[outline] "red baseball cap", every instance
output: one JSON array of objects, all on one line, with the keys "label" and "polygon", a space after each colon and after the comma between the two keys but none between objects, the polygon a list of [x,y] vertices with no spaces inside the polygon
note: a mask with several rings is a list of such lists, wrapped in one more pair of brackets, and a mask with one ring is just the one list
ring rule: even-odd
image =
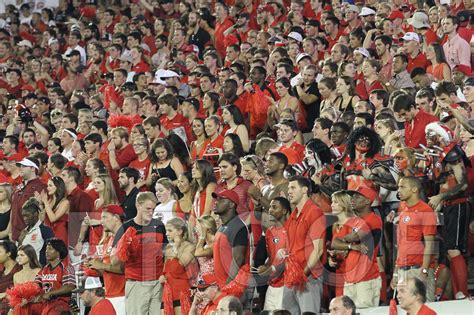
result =
[{"label": "red baseball cap", "polygon": [[467,76],[473,76],[473,73],[471,71],[471,67],[470,67],[467,65],[459,64],[454,67],[454,70],[456,70],[466,75]]},{"label": "red baseball cap", "polygon": [[10,161],[19,162],[23,160],[23,155],[22,155],[18,153],[14,154],[10,156],[8,156],[7,155],[6,160]]},{"label": "red baseball cap", "polygon": [[222,198],[230,200],[237,205],[239,204],[239,198],[238,194],[234,191],[230,190],[224,190],[217,193],[213,192],[212,195],[212,197],[218,199],[218,198]]},{"label": "red baseball cap", "polygon": [[120,205],[112,204],[110,205],[108,205],[102,208],[102,211],[106,211],[106,212],[120,216],[122,216],[124,215],[124,211],[122,207]]},{"label": "red baseball cap", "polygon": [[208,274],[205,274],[197,280],[197,284],[196,287],[202,289],[206,288],[217,283],[217,279],[215,275],[212,273]]},{"label": "red baseball cap", "polygon": [[405,17],[403,13],[404,12],[402,12],[398,10],[393,10],[395,11],[392,11],[389,17],[388,18],[388,19],[393,20],[397,19],[398,18],[403,20]]},{"label": "red baseball cap", "polygon": [[377,196],[378,195],[376,191],[367,187],[363,186],[362,186],[357,189],[357,192],[362,195],[372,203],[373,203]]}]

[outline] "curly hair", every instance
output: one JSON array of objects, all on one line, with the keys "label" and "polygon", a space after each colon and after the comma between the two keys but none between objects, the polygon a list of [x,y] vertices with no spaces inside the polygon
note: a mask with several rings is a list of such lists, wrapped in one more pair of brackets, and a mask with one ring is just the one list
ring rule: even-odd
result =
[{"label": "curly hair", "polygon": [[366,157],[372,158],[380,151],[381,147],[381,141],[379,137],[375,131],[369,128],[362,126],[352,131],[348,138],[347,145],[347,151],[349,154],[351,162],[352,160],[353,162],[356,156],[355,149],[356,141],[362,137],[365,136],[369,138],[369,149],[366,154]]}]

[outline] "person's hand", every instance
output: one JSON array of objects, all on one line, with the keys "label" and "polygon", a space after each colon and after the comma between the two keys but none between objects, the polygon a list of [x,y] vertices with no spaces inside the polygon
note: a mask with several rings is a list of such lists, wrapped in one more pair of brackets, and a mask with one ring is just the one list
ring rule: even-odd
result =
[{"label": "person's hand", "polygon": [[394,219],[396,214],[394,210],[392,210],[386,217],[386,221],[389,222],[393,223]]},{"label": "person's hand", "polygon": [[50,300],[52,296],[50,293],[46,293],[42,295],[42,299],[46,300]]},{"label": "person's hand", "polygon": [[337,266],[337,262],[333,257],[329,257],[328,262],[330,267],[335,267]]},{"label": "person's hand", "polygon": [[108,148],[107,146],[109,152],[111,151],[115,151],[116,147],[114,142],[112,141],[110,141],[109,146],[108,144]]},{"label": "person's hand", "polygon": [[303,78],[302,79],[301,77],[297,79],[296,85],[302,87],[303,87],[304,83]]},{"label": "person's hand", "polygon": [[255,185],[251,185],[248,189],[248,193],[253,199],[258,200],[262,197],[262,194],[259,188],[258,189]]},{"label": "person's hand", "polygon": [[74,251],[73,252],[75,256],[80,256],[82,252],[82,246],[83,246],[82,242],[78,242],[74,248]]},{"label": "person's hand", "polygon": [[440,205],[442,201],[442,200],[440,195],[436,195],[429,198],[429,202],[428,202],[431,207],[436,211]]},{"label": "person's hand", "polygon": [[257,273],[262,276],[266,276],[271,274],[272,270],[269,266],[263,265],[262,265],[257,268]]},{"label": "person's hand", "polygon": [[167,280],[165,276],[163,275],[161,275],[158,280],[158,281],[162,284],[166,283],[166,279]]},{"label": "person's hand", "polygon": [[86,262],[86,266],[89,268],[94,269],[98,271],[103,271],[105,268],[105,264],[100,261],[96,259],[91,259]]},{"label": "person's hand", "polygon": [[255,91],[253,87],[253,84],[250,82],[249,82],[245,84],[244,89],[249,93],[254,93]]},{"label": "person's hand", "polygon": [[394,275],[392,278],[390,285],[393,290],[395,290],[397,286],[398,280],[398,276]]},{"label": "person's hand", "polygon": [[371,170],[366,166],[368,165],[364,165],[362,171],[362,175],[365,179],[369,179],[370,181],[370,177],[372,174]]}]

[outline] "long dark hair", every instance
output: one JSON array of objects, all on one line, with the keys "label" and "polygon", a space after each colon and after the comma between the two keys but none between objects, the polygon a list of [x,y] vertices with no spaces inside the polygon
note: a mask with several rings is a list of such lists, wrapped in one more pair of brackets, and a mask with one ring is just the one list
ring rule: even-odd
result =
[{"label": "long dark hair", "polygon": [[195,161],[197,168],[200,172],[201,174],[201,178],[199,181],[199,186],[203,188],[204,189],[211,183],[216,183],[217,181],[215,176],[214,169],[212,165],[209,161],[201,159],[199,159]]},{"label": "long dark hair", "polygon": [[65,198],[66,198],[66,189],[65,184],[62,178],[58,176],[55,176],[50,179],[56,188],[56,190],[54,194],[55,200],[55,202],[52,209],[56,209],[56,208],[61,201]]},{"label": "long dark hair", "polygon": [[231,133],[230,133],[226,135],[225,138],[227,137],[231,139],[233,146],[233,148],[231,152],[229,153],[233,153],[239,158],[245,156],[242,143],[240,138],[237,134]]},{"label": "long dark hair", "polygon": [[23,245],[18,248],[18,251],[23,251],[28,258],[29,262],[29,267],[32,269],[41,268],[41,266],[38,260],[38,258],[35,250],[31,245],[27,244],[28,245]]},{"label": "long dark hair", "polygon": [[166,138],[169,142],[173,148],[174,153],[177,158],[178,156],[178,158],[183,165],[189,166],[189,150],[187,144],[183,141],[181,137],[174,133],[170,133]]},{"label": "long dark hair", "polygon": [[225,106],[224,109],[229,111],[230,114],[233,118],[234,123],[237,125],[245,124],[244,123],[244,119],[242,114],[239,108],[236,106],[232,104]]},{"label": "long dark hair", "polygon": [[351,132],[348,138],[347,145],[347,151],[350,157],[350,161],[354,161],[356,156],[355,150],[355,146],[358,139],[364,136],[368,137],[370,145],[369,144],[369,149],[366,154],[366,157],[372,158],[380,151],[381,147],[381,141],[379,137],[375,131],[369,128],[363,126],[356,129]]},{"label": "long dark hair", "polygon": [[311,151],[315,154],[317,154],[320,160],[323,165],[327,164],[331,164],[332,159],[331,157],[331,153],[329,148],[324,142],[319,139],[312,139],[307,142],[306,147],[307,149]]},{"label": "long dark hair", "polygon": [[431,43],[430,46],[432,46],[435,54],[436,63],[437,62],[441,64],[442,63],[446,63],[447,65],[447,62],[443,48],[439,43]]},{"label": "long dark hair", "polygon": [[15,262],[17,255],[17,249],[16,244],[8,240],[2,240],[4,241],[0,241],[0,247],[3,247],[6,253],[10,253],[10,259],[14,260]]},{"label": "long dark hair", "polygon": [[167,152],[167,159],[172,159],[174,155],[174,151],[172,146],[168,140],[164,139],[158,139],[153,143],[149,156],[152,163],[156,163],[159,162],[159,159],[155,152],[157,148],[161,148],[160,147],[164,148]]}]

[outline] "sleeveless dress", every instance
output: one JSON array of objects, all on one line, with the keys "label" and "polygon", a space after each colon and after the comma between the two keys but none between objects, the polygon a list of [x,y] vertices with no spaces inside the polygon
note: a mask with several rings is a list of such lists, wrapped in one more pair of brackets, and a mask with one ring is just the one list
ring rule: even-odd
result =
[{"label": "sleeveless dress", "polygon": [[152,168],[151,173],[152,174],[156,174],[158,175],[156,179],[156,180],[152,181],[152,186],[151,184],[150,190],[154,193],[156,192],[155,187],[156,181],[161,178],[168,178],[172,181],[173,181],[177,180],[177,176],[174,170],[172,169],[171,164],[171,159],[170,161],[166,167],[162,168],[157,167],[153,162],[150,166]]},{"label": "sleeveless dress", "polygon": [[201,190],[203,191],[196,191],[192,207],[191,216],[192,216],[197,219],[198,218],[200,218],[203,214],[205,209],[206,195],[206,189]]},{"label": "sleeveless dress", "polygon": [[[56,237],[62,240],[67,244],[68,244],[68,214],[65,214],[59,218],[56,222],[52,223],[49,218],[47,214],[46,213],[44,220],[44,224],[48,226],[53,230],[55,237]],[[55,213],[56,209],[52,211]]]},{"label": "sleeveless dress", "polygon": [[187,269],[180,264],[180,263],[177,257],[170,259],[166,259],[164,266],[164,274],[167,280],[166,280],[170,285],[173,301],[179,301],[182,292],[188,292],[191,287],[192,280],[193,276]]},{"label": "sleeveless dress", "polygon": [[[0,214],[0,231],[2,231],[6,230],[10,221],[10,217],[11,209],[9,209],[9,210],[5,212]],[[0,239],[1,240],[8,240],[8,236],[7,236],[4,238]]]}]

